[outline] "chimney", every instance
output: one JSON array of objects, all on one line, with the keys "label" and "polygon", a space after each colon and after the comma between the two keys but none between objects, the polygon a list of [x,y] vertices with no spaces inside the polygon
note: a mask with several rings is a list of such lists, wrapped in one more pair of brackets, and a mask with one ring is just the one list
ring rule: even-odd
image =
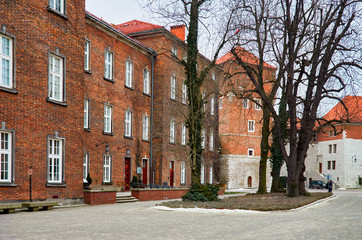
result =
[{"label": "chimney", "polygon": [[177,25],[175,26],[171,26],[171,29],[170,30],[172,34],[173,34],[183,41],[185,41],[185,25]]}]

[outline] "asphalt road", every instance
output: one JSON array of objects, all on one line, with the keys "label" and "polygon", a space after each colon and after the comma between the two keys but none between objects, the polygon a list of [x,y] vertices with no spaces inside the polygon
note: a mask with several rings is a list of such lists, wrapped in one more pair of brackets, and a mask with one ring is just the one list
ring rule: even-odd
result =
[{"label": "asphalt road", "polygon": [[335,191],[335,197],[312,206],[306,208],[293,211],[265,213],[255,212],[230,213],[198,212],[178,212],[157,210],[152,208],[157,202],[143,202],[57,209],[50,211],[30,212],[20,212],[13,214],[0,214],[0,239],[264,239],[362,239],[362,191],[356,190]]}]

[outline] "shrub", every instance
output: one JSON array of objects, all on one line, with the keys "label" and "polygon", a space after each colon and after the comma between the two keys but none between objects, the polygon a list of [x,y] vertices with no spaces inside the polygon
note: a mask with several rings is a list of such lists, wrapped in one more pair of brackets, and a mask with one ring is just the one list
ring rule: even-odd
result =
[{"label": "shrub", "polygon": [[202,202],[211,201],[216,201],[218,200],[218,196],[219,186],[215,185],[208,184],[204,185],[198,184],[193,184],[189,190],[182,198],[183,201],[198,201]]}]

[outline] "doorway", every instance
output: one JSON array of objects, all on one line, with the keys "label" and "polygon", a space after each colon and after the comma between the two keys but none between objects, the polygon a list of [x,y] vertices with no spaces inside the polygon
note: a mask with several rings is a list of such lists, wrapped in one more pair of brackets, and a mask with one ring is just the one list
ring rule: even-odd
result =
[{"label": "doorway", "polygon": [[147,159],[143,159],[142,168],[142,182],[144,186],[147,186],[147,182],[148,176],[147,177],[148,169],[147,171],[148,167],[148,161]]},{"label": "doorway", "polygon": [[252,186],[252,178],[253,177],[249,176],[247,182],[248,180],[248,187],[251,188]]},{"label": "doorway", "polygon": [[124,180],[125,182],[125,191],[130,191],[131,174],[131,158],[127,157],[125,157],[125,176],[124,174],[125,178]]},{"label": "doorway", "polygon": [[322,163],[319,163],[319,173],[322,173]]},{"label": "doorway", "polygon": [[174,187],[174,161],[170,161],[170,187]]}]

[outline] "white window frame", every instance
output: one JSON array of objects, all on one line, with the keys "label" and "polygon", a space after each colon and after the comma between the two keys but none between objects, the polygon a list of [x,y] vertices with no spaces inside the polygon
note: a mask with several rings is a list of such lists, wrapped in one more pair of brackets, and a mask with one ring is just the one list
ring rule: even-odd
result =
[{"label": "white window frame", "polygon": [[212,80],[215,81],[216,81],[216,76],[215,72],[212,72],[211,77]]},{"label": "white window frame", "polygon": [[89,153],[84,153],[83,158],[83,181],[84,183],[88,183],[87,178],[89,171]]},{"label": "white window frame", "polygon": [[150,93],[150,69],[149,71],[146,67],[143,71],[143,93],[149,95]]},{"label": "white window frame", "polygon": [[108,80],[113,80],[113,52],[109,51],[110,50],[105,50],[105,67],[104,78]]},{"label": "white window frame", "polygon": [[[13,88],[13,42],[13,38],[7,36],[2,34],[0,34],[0,87],[11,89]],[[7,71],[9,72],[8,79],[5,84],[5,77],[4,79],[5,74],[3,73],[5,66],[3,65],[3,61],[7,62],[9,65]],[[3,44],[6,39],[9,43],[8,53],[4,53],[3,50],[5,48]]]},{"label": "white window frame", "polygon": [[[255,151],[254,150],[253,148],[248,148],[247,155],[247,156],[251,156],[249,157],[254,156]],[[252,154],[249,153],[252,152]]]},{"label": "white window frame", "polygon": [[215,98],[213,97],[211,97],[210,102],[210,114],[213,116],[215,113]]},{"label": "white window frame", "polygon": [[202,93],[203,108],[204,112],[206,111],[206,98],[205,100],[206,96],[206,92],[204,90]]},{"label": "white window frame", "polygon": [[125,86],[129,88],[133,88],[133,62],[130,60],[126,60],[125,69],[126,67],[125,75],[126,73],[125,80]]},{"label": "white window frame", "polygon": [[125,129],[124,136],[127,137],[132,137],[132,111],[128,110],[126,110],[125,113]]},{"label": "white window frame", "polygon": [[143,140],[149,140],[149,125],[150,117],[146,115],[143,115]]},{"label": "white window frame", "polygon": [[85,42],[85,66],[84,64],[85,68],[85,71],[90,71],[90,45],[91,47],[90,42],[91,41],[87,40]]},{"label": "white window frame", "polygon": [[243,101],[243,107],[244,109],[248,109],[249,107],[249,100],[244,98]]},{"label": "white window frame", "polygon": [[219,109],[223,109],[223,101],[224,97],[223,96],[219,98]]},{"label": "white window frame", "polygon": [[186,124],[184,121],[182,124],[181,139],[181,143],[182,145],[186,145],[186,141],[187,131]]},{"label": "white window frame", "polygon": [[180,184],[184,185],[185,183],[186,185],[186,165],[185,161],[182,161],[181,163],[181,167],[180,180]]},{"label": "white window frame", "polygon": [[113,128],[112,120],[113,110],[113,106],[109,104],[104,104],[104,133],[112,133],[112,126]]},{"label": "white window frame", "polygon": [[112,155],[111,155],[108,154],[103,156],[103,183],[111,183],[112,171]]},{"label": "white window frame", "polygon": [[178,49],[174,46],[172,46],[171,52],[173,53],[171,54],[177,57],[178,53]]},{"label": "white window frame", "polygon": [[206,132],[203,128],[202,130],[201,137],[201,145],[202,149],[205,149],[206,139]]},{"label": "white window frame", "polygon": [[261,99],[254,99],[255,101],[255,110],[261,110]]},{"label": "white window frame", "polygon": [[64,139],[49,137],[48,140],[48,162],[47,175],[47,179],[48,183],[62,183],[63,177],[63,157],[64,155],[63,151]]},{"label": "white window frame", "polygon": [[170,143],[175,143],[175,120],[171,120],[170,123]]},{"label": "white window frame", "polygon": [[187,84],[186,86],[185,81],[183,81],[182,90],[182,103],[186,105],[187,103]]},{"label": "white window frame", "polygon": [[[48,79],[49,77],[48,90],[48,98],[55,101],[62,102],[64,101],[64,64],[64,58],[50,53],[49,58],[49,73]],[[58,84],[56,83],[55,79],[59,79],[59,80]],[[58,60],[59,66],[57,67],[56,64]],[[57,69],[55,68],[59,68],[59,71],[55,70]],[[58,90],[56,85],[59,85]]]},{"label": "white window frame", "polygon": [[209,171],[209,183],[212,184],[213,184],[213,168],[214,167],[210,166]]},{"label": "white window frame", "polygon": [[255,132],[255,120],[248,120],[248,132]]},{"label": "white window frame", "polygon": [[171,76],[171,80],[169,81],[171,81],[170,86],[171,84],[170,91],[170,98],[173,100],[177,99],[176,98],[176,76],[172,75],[174,76]]},{"label": "white window frame", "polygon": [[212,151],[214,150],[214,134],[211,130],[210,132],[209,139],[210,137],[209,146],[209,150]]},{"label": "white window frame", "polygon": [[200,175],[200,182],[201,184],[205,184],[205,165],[203,164],[201,164]]},{"label": "white window frame", "polygon": [[49,7],[54,10],[62,14],[65,14],[65,6],[66,0],[50,0],[49,3]]},{"label": "white window frame", "polygon": [[85,98],[84,103],[84,129],[89,129],[89,103],[90,103],[89,99]]},{"label": "white window frame", "polygon": [[[13,161],[13,150],[12,133],[10,132],[4,131],[0,131],[0,183],[11,183],[12,179]],[[7,178],[2,176],[7,175]],[[5,136],[7,136],[7,138],[5,141]]]}]

